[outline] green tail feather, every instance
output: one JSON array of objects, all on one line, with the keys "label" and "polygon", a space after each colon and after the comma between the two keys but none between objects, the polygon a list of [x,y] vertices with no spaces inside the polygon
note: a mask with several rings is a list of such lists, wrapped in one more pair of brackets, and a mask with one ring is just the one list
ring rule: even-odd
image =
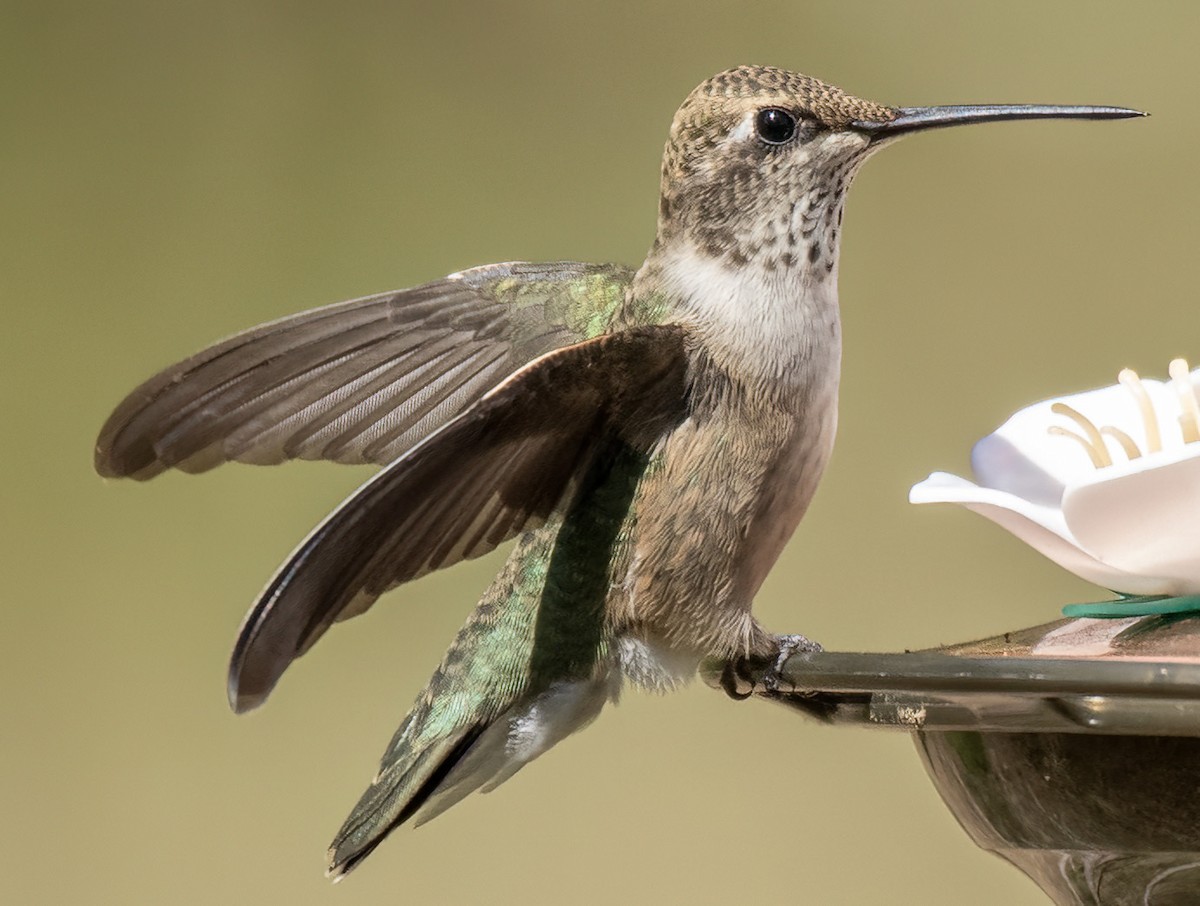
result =
[{"label": "green tail feather", "polygon": [[380,844],[386,835],[380,828],[389,829],[405,822],[420,809],[474,742],[483,728],[469,727],[459,734],[440,738],[400,769],[394,764],[382,769],[378,778],[368,787],[331,843],[328,854],[330,867],[328,874],[336,880],[348,873]]},{"label": "green tail feather", "polygon": [[[477,789],[491,790],[552,745],[594,720],[610,693],[606,662],[605,605],[611,586],[610,572],[637,485],[648,458],[616,441],[600,452],[583,479],[578,497],[565,514],[524,535],[463,628],[382,757],[379,772],[329,847],[330,875],[340,879],[374,850],[390,831],[410,819],[422,824]],[[532,715],[536,725],[533,742],[510,744],[513,721]]]}]

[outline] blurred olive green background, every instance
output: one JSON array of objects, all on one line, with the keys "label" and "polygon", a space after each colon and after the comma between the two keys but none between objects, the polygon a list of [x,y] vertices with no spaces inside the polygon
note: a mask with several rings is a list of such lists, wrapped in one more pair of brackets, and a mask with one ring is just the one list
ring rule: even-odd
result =
[{"label": "blurred olive green background", "polygon": [[1199,220],[1195,64],[1200,8],[1194,4],[729,2],[613,3],[206,3],[0,3],[0,132],[4,565],[0,848],[7,864],[0,899],[12,903],[606,903],[1037,904],[1043,898],[1018,872],[975,849],[939,803],[905,735],[822,728],[760,703],[736,704],[701,686],[662,700],[636,693],[493,795],[474,797],[420,831],[402,829],[338,889],[322,880],[324,846],[368,780],[391,733],[498,563],[495,556],[416,583],[334,633],[292,670],[263,711],[235,719],[224,701],[224,663],[243,611],[294,543],[369,471],[316,463],[166,476],[147,485],[100,481],[89,464],[95,432],[119,398],[155,370],[239,329],[310,306],[421,282],[473,264],[520,258],[639,261],[652,238],[660,150],[675,106],[700,79],[734,64],[758,61],[807,71],[875,100],[905,104],[1024,101],[1129,104],[1154,112],[1139,122],[1006,124],[917,137],[871,161],[854,189],[844,238],[841,285],[846,337],[841,437],[825,486],[757,603],[763,621],[843,649],[886,650],[963,640],[1052,619],[1060,604],[1098,594],[967,512],[909,507],[906,489],[933,469],[963,470],[970,444],[1026,401],[1110,382],[1122,365],[1160,376],[1172,355],[1200,356],[1194,269]]}]

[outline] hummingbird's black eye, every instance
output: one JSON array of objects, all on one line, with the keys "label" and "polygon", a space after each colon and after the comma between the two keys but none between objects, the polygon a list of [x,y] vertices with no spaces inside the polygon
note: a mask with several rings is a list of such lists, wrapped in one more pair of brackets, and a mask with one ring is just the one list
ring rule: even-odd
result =
[{"label": "hummingbird's black eye", "polygon": [[769,144],[783,144],[791,140],[795,135],[797,123],[795,117],[787,111],[779,108],[766,108],[759,111],[756,116],[755,125],[758,136],[765,142]]}]

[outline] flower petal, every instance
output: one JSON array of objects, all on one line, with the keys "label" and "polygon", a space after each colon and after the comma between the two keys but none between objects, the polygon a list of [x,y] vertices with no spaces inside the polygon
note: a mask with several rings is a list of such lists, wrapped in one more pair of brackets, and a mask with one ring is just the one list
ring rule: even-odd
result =
[{"label": "flower petal", "polygon": [[1178,595],[1200,593],[1200,446],[1193,444],[1180,450],[1166,451],[1151,459],[1140,459],[1096,472],[1094,476],[1066,490],[1062,510],[1068,527],[1083,546],[1105,562],[1125,571],[1158,577],[1159,586],[1153,592]]},{"label": "flower petal", "polygon": [[[1042,505],[1058,505],[1066,486],[1093,472],[1095,468],[1083,446],[1069,439],[1050,434],[1046,428],[1055,425],[1077,430],[1070,420],[1051,411],[1055,403],[1064,402],[1097,425],[1112,425],[1129,435],[1144,453],[1147,449],[1147,436],[1141,409],[1134,396],[1120,384],[1036,403],[1017,412],[992,434],[978,442],[972,452],[972,471],[984,486],[1008,491]],[[1178,404],[1170,387],[1159,381],[1145,380],[1141,382],[1158,413],[1178,411]],[[1163,442],[1166,449],[1183,445],[1178,432],[1163,431]],[[1115,463],[1125,462],[1126,455],[1119,445],[1108,439],[1108,448]]]},{"label": "flower petal", "polygon": [[[1060,444],[1053,449],[1039,447],[1040,437],[1032,443],[1018,435],[1011,424],[1016,415],[1000,429],[977,442],[971,452],[972,471],[984,485],[1006,491],[1039,505],[1058,506],[1065,490],[1065,483],[1078,469],[1075,457],[1079,451],[1073,450],[1059,438]],[[1044,434],[1046,422],[1042,421],[1042,430]]]},{"label": "flower petal", "polygon": [[1000,507],[1020,514],[1028,520],[1073,546],[1079,547],[1058,507],[1041,505],[1004,490],[981,486],[961,477],[946,472],[934,472],[926,479],[910,488],[909,502],[917,504],[932,503],[955,503],[966,506],[980,504]]},{"label": "flower petal", "polygon": [[1005,491],[978,486],[963,478],[945,473],[933,473],[929,478],[913,487],[909,497],[911,503],[956,503],[984,516],[1007,530],[1054,562],[1084,579],[1106,588],[1139,594],[1169,593],[1161,578],[1139,576],[1103,562],[1081,547],[1057,508],[1037,504]]}]

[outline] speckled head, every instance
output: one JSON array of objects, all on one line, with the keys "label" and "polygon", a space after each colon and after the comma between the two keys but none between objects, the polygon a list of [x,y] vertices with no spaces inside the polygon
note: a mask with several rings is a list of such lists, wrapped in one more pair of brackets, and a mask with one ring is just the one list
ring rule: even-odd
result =
[{"label": "speckled head", "polygon": [[694,242],[698,250],[740,268],[753,258],[769,269],[800,267],[831,273],[835,267],[840,220],[846,192],[859,165],[874,151],[902,135],[931,128],[996,120],[1044,117],[1097,119],[1136,116],[1138,111],[1107,107],[995,106],[896,108],[861,99],[811,77],[772,67],[742,66],[714,75],[691,92],[675,115],[664,156],[657,250],[682,238]]},{"label": "speckled head", "polygon": [[889,122],[900,111],[856,97],[816,79],[777,68],[742,66],[711,77],[692,91],[676,113],[664,155],[658,241],[665,242],[682,232],[706,253],[727,259],[736,267],[761,254],[767,264],[799,264],[801,256],[816,265],[823,256],[832,265],[831,244],[835,243],[842,197],[854,173],[872,146],[871,138],[851,125],[857,122]]}]

